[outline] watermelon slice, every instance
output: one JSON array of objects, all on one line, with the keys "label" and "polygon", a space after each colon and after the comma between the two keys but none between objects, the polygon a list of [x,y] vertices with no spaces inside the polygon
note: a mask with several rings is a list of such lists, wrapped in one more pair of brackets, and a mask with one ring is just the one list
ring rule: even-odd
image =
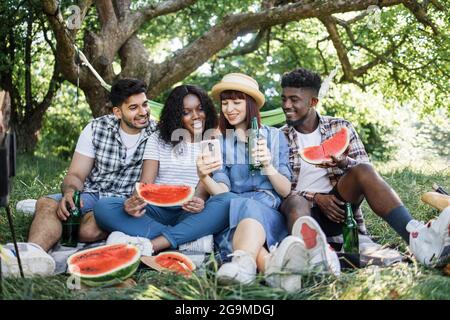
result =
[{"label": "watermelon slice", "polygon": [[195,190],[193,187],[184,185],[167,185],[151,184],[141,183],[137,182],[135,186],[138,194],[142,199],[149,204],[162,207],[179,206],[188,201],[193,197]]},{"label": "watermelon slice", "polygon": [[337,157],[343,154],[348,147],[350,138],[349,131],[346,127],[342,127],[337,133],[317,146],[307,147],[299,151],[301,158],[305,161],[312,164],[320,164],[324,162],[328,162],[332,161],[330,155]]},{"label": "watermelon slice", "polygon": [[132,276],[138,268],[140,261],[140,251],[136,246],[128,244],[115,244],[111,245],[107,245],[81,251],[70,256],[67,261],[68,267],[68,272],[73,275],[80,277],[81,282],[91,287],[102,286],[110,286],[121,282]]},{"label": "watermelon slice", "polygon": [[156,270],[161,271],[170,271],[185,276],[189,276],[196,269],[195,265],[189,257],[179,252],[171,251],[165,251],[167,252],[162,252],[155,256],[143,256],[141,259],[143,263],[151,267]]}]

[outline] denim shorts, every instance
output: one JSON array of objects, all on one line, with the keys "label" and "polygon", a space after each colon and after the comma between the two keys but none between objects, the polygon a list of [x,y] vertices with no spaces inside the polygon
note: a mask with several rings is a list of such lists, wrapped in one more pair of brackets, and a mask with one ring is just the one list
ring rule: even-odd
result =
[{"label": "denim shorts", "polygon": [[[81,195],[81,200],[83,204],[82,208],[81,209],[82,215],[84,215],[89,212],[92,211],[95,204],[99,199],[99,195],[98,193],[86,192],[82,192]],[[50,195],[45,196],[58,202],[59,203],[63,197],[62,194],[52,194]]]}]

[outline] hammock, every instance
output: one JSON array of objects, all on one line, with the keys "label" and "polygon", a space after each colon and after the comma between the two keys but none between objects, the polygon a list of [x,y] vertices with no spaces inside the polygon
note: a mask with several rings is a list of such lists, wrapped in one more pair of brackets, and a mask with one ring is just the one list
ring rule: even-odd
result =
[{"label": "hammock", "polygon": [[[280,126],[284,124],[285,122],[285,117],[283,112],[281,108],[271,110],[267,111],[263,111],[259,114],[261,114],[261,119],[263,123],[264,124],[268,126]],[[163,104],[151,100],[150,99],[149,104],[151,108],[151,115],[153,119],[158,120],[162,109],[163,108]]]}]

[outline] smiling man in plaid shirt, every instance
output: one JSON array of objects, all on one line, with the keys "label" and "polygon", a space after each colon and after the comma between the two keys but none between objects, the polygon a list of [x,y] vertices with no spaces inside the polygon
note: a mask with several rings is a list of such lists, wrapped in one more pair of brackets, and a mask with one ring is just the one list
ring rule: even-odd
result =
[{"label": "smiling man in plaid shirt", "polygon": [[[62,230],[62,223],[70,215],[67,206],[74,208],[73,197],[75,190],[81,191],[81,210],[83,215],[80,226],[79,237],[80,242],[93,242],[106,238],[106,234],[96,226],[92,210],[95,204],[100,198],[112,195],[116,196],[127,197],[133,192],[135,183],[140,177],[143,160],[142,159],[147,139],[156,129],[156,123],[150,119],[150,112],[146,95],[147,88],[145,83],[139,80],[131,79],[122,79],[114,83],[111,89],[110,97],[113,113],[94,119],[85,127],[80,135],[70,166],[61,186],[62,194],[55,194],[42,197],[37,201],[34,218],[31,226],[27,243],[20,243],[19,249],[25,274],[51,275],[55,268],[55,260],[46,252],[57,243],[61,236]],[[18,274],[16,259],[9,259],[14,265],[2,265],[2,274]],[[6,248],[11,256],[15,255],[12,248],[8,249],[8,244]]]},{"label": "smiling man in plaid shirt", "polygon": [[[316,73],[301,68],[283,75],[281,82],[282,92],[282,107],[286,117],[287,124],[282,128],[288,140],[290,148],[290,164],[293,170],[292,191],[284,201],[280,209],[286,218],[288,227],[292,234],[304,238],[306,246],[319,247],[325,238],[342,234],[342,225],[345,213],[344,208],[345,202],[350,202],[361,233],[365,233],[364,223],[360,208],[362,202],[365,198],[372,210],[386,221],[409,245],[416,258],[422,263],[427,265],[437,262],[443,263],[450,252],[450,206],[435,220],[426,226],[421,222],[414,220],[393,189],[383,180],[370,163],[363,145],[351,123],[343,119],[319,115],[315,108],[318,102],[318,93],[321,86],[321,77]],[[332,157],[332,162],[327,162],[314,166],[302,160],[298,152],[306,147],[317,145],[331,137],[344,126],[350,131],[350,143],[343,155],[337,158]],[[315,219],[304,218],[310,216]]]}]

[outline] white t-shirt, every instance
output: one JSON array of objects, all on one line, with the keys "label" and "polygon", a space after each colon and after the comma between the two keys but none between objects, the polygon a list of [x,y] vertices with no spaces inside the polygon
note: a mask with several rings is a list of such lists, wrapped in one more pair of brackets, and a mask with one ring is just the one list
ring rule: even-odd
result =
[{"label": "white t-shirt", "polygon": [[157,184],[188,185],[194,187],[196,186],[199,180],[197,173],[196,162],[197,157],[200,153],[200,143],[190,143],[180,142],[175,148],[171,145],[164,142],[159,138],[159,133],[157,132],[151,135],[147,141],[143,157],[144,160],[150,159],[159,161],[159,170],[155,182]]},{"label": "white t-shirt", "polygon": [[[94,146],[92,142],[93,136],[91,124],[88,124],[83,130],[80,135],[77,144],[75,151],[81,154],[91,158],[95,158]],[[130,163],[134,153],[139,145],[139,141],[142,135],[142,131],[137,134],[129,134],[125,132],[119,127],[119,133],[123,143],[127,149],[126,152],[126,158],[125,162],[126,164]]]},{"label": "white t-shirt", "polygon": [[[298,183],[296,187],[296,191],[304,191],[315,192],[328,193],[332,188],[331,182],[327,176],[327,170],[308,163],[301,159],[301,164],[300,173],[298,179]],[[321,141],[321,135],[318,127],[314,132],[307,134],[297,132],[299,150],[310,146],[320,145]]]}]

